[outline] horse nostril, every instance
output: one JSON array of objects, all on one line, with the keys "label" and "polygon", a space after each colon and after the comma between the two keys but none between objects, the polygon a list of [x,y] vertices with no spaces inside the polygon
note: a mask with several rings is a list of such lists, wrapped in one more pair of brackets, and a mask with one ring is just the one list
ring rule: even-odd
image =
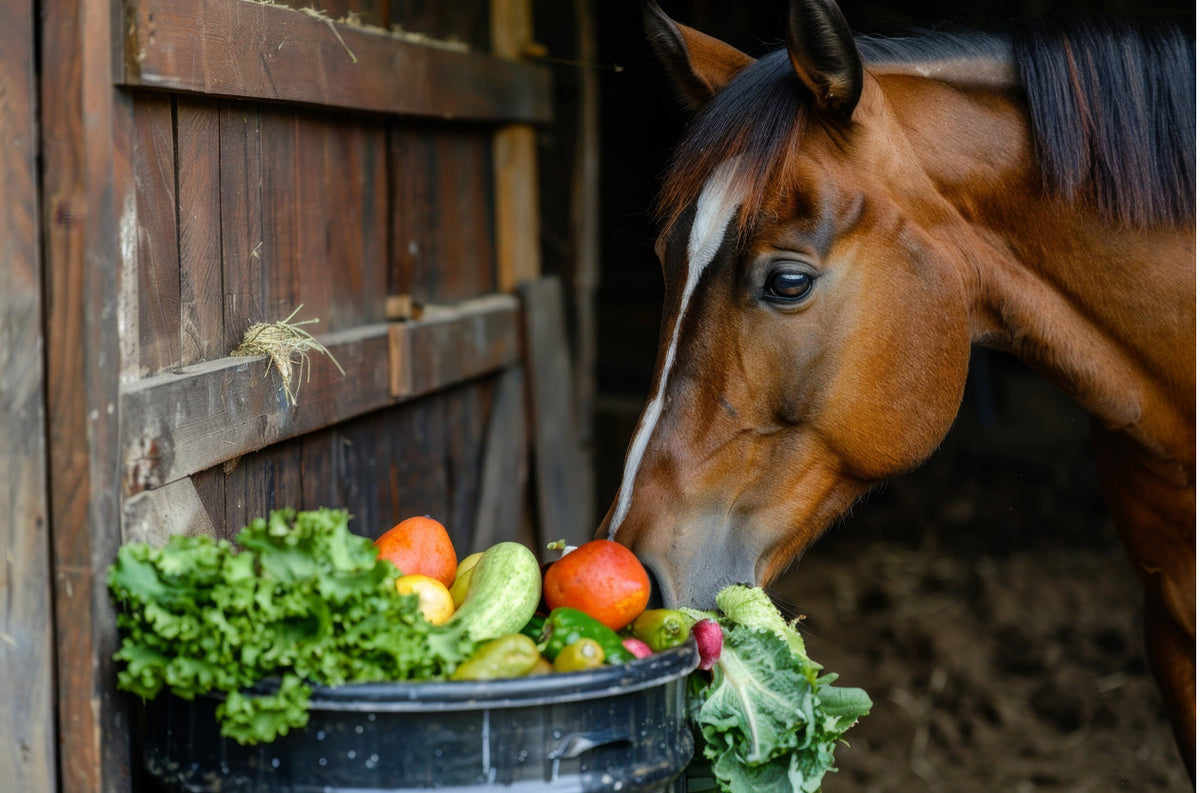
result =
[{"label": "horse nostril", "polygon": [[662,608],[664,604],[663,594],[653,570],[648,565],[643,565],[648,575],[650,583],[650,594],[647,609],[654,608]]}]

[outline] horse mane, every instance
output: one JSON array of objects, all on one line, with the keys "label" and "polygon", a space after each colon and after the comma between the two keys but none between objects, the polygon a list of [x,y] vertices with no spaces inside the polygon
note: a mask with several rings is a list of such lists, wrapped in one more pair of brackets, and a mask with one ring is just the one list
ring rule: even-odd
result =
[{"label": "horse mane", "polygon": [[[1195,220],[1195,46],[1179,27],[1159,22],[1045,20],[1021,24],[1004,35],[969,31],[932,31],[904,37],[858,37],[858,44],[865,63],[899,62],[918,63],[953,57],[1002,58],[1014,64],[1028,108],[1036,154],[1046,190],[1071,202],[1089,204],[1114,221],[1138,228],[1187,224]],[[785,188],[779,177],[789,172],[787,160],[810,123],[822,124],[836,141],[847,131],[815,113],[782,48],[749,65],[700,109],[671,159],[656,208],[659,220],[670,226],[697,197],[710,173],[726,159],[739,155],[739,177],[747,199],[739,209],[738,224],[744,235],[757,219],[765,193]]]},{"label": "horse mane", "polygon": [[1135,228],[1192,223],[1195,217],[1195,47],[1177,26],[1150,21],[1139,24],[1080,20],[1072,23],[1049,21],[1036,26],[1028,25],[1013,38],[1015,61],[1030,104],[1030,113],[1044,181],[1053,192],[1068,198],[1086,197],[1108,216]]}]

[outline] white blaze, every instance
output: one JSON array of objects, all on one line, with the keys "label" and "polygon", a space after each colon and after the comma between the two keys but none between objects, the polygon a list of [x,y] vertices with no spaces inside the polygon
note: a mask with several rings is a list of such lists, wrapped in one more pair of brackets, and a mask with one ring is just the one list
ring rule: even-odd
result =
[{"label": "white blaze", "polygon": [[608,537],[613,540],[631,505],[633,484],[649,441],[661,415],[666,387],[674,363],[680,331],[692,294],[704,270],[710,265],[720,246],[728,226],[741,202],[741,197],[735,188],[738,159],[734,157],[726,161],[713,172],[701,192],[689,236],[687,256],[687,273],[679,307],[655,393],[644,411],[627,455],[616,507],[609,526]]}]

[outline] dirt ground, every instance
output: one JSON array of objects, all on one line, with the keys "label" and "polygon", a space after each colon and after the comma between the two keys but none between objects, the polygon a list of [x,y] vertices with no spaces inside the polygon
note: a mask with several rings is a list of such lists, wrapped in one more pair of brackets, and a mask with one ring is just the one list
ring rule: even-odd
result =
[{"label": "dirt ground", "polygon": [[1004,368],[1004,376],[976,386],[950,436],[928,465],[873,494],[778,581],[773,591],[782,608],[801,615],[810,656],[841,676],[841,683],[865,688],[875,701],[874,711],[848,734],[849,744],[838,752],[840,772],[826,778],[825,793],[902,791],[967,793],[1005,791],[1192,791],[1143,655],[1139,587],[1102,502],[1089,454],[1087,417],[1031,374]]}]

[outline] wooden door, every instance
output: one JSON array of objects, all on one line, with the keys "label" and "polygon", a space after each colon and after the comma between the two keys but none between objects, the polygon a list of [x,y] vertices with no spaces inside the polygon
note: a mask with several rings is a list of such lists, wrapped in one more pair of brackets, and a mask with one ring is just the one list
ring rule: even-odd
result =
[{"label": "wooden door", "polygon": [[[538,275],[533,126],[551,122],[550,72],[520,59],[529,30],[527,1],[505,0],[353,2],[319,13],[242,0],[43,0],[41,101],[50,493],[62,791],[127,791],[140,785],[130,703],[114,687],[115,617],[106,592],[106,571],[121,543],[190,531],[229,538],[250,520],[278,506],[348,508],[355,532],[374,537],[407,514],[430,513],[442,519],[463,551],[519,532],[526,471],[524,360],[522,309],[517,286]],[[252,324],[280,321],[296,311],[332,356],[314,355],[287,389],[264,358],[229,355]]]}]

